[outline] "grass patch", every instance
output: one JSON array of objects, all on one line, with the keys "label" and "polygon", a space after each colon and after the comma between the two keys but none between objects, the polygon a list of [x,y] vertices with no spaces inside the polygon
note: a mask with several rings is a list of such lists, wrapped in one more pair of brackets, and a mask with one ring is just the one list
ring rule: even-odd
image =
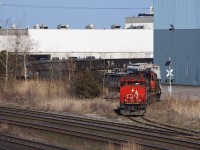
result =
[{"label": "grass patch", "polygon": [[181,100],[171,99],[167,99],[160,102],[158,102],[148,106],[147,111],[146,117],[155,121],[168,124],[186,128],[195,129],[200,131],[200,101],[196,100]]},{"label": "grass patch", "polygon": [[0,123],[0,133],[5,134],[9,132],[9,129],[7,124],[5,123]]},{"label": "grass patch", "polygon": [[61,112],[65,112],[81,114],[87,114],[89,113],[101,115],[115,115],[114,109],[117,108],[118,104],[117,102],[115,103],[111,103],[100,98],[92,99],[78,100],[80,99],[67,98],[69,99],[60,99],[52,100],[44,102],[40,102],[40,104],[34,108],[42,110],[56,111]]},{"label": "grass patch", "polygon": [[141,150],[142,149],[141,145],[135,143],[135,141],[131,141],[133,142],[124,143],[120,146],[116,147],[114,144],[110,143],[108,145],[106,149],[109,150],[117,150],[115,149],[124,150]]}]

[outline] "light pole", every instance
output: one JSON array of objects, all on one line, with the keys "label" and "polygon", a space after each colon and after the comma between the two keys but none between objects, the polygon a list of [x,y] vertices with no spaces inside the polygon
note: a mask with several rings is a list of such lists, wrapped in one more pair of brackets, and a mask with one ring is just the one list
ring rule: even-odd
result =
[{"label": "light pole", "polygon": [[[169,85],[168,89],[170,97],[171,100],[172,96],[172,87],[171,83],[174,82],[174,79],[172,79],[173,75],[173,73],[172,75],[173,69],[171,67],[171,62],[172,64],[171,57],[171,53],[172,45],[169,51],[169,56],[168,60],[165,64],[165,66],[168,66],[168,70],[165,71],[167,71],[167,75],[165,76],[169,79],[166,79],[166,82],[169,81]],[[169,31],[174,31],[174,27],[171,23],[170,26]],[[172,44],[172,35],[170,38],[171,43],[170,41],[171,46]]]}]

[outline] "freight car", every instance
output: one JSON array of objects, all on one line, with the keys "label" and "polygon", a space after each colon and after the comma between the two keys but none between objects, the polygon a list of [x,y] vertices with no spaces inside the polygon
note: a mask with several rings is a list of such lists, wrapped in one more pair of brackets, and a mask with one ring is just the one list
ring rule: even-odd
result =
[{"label": "freight car", "polygon": [[124,115],[143,115],[146,111],[146,106],[149,104],[160,100],[161,92],[160,78],[158,78],[156,73],[151,68],[147,68],[140,71],[136,70],[130,73],[125,76],[120,78],[120,104],[119,109],[121,114]]}]

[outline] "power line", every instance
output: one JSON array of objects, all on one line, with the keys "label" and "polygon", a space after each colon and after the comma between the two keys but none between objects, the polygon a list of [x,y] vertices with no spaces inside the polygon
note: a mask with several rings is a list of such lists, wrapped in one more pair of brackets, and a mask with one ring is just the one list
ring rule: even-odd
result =
[{"label": "power line", "polygon": [[23,8],[21,7],[34,8],[40,8],[55,9],[83,9],[87,10],[85,9],[92,10],[131,10],[136,9],[141,10],[148,9],[150,8],[136,8],[120,7],[114,7],[116,8],[112,7],[70,7],[60,6],[56,6],[40,5],[29,5],[19,4],[14,3],[10,4],[3,4],[3,6],[10,7],[18,7]]}]

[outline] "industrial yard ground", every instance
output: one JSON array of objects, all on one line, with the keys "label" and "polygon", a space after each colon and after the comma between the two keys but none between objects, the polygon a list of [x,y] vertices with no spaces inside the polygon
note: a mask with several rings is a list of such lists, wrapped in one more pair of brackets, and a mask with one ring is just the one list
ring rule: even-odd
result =
[{"label": "industrial yard ground", "polygon": [[[176,85],[172,85],[172,96],[174,99],[185,100],[200,100],[200,87],[196,86],[186,86]],[[168,97],[169,94],[168,89],[169,85],[165,84],[163,85],[162,86],[162,92],[163,92],[161,100],[162,99],[166,99],[164,98]]]},{"label": "industrial yard ground", "polygon": [[[25,84],[22,82],[17,83],[11,90],[6,93],[0,93],[0,106],[7,106],[17,108],[33,109],[51,112],[56,112],[66,114],[71,114],[93,119],[98,119],[107,121],[120,122],[134,124],[136,124],[127,117],[121,116],[117,113],[117,109],[119,105],[119,98],[111,99],[104,99],[101,97],[93,99],[80,99],[68,97],[66,92],[64,89],[65,84],[62,82],[57,83],[41,81],[29,81]],[[172,99],[169,98],[168,94],[167,85],[162,85],[162,90],[163,94],[160,101],[150,105],[147,108],[147,113],[145,114],[145,118],[156,122],[184,128],[200,132],[200,99],[199,95],[200,87],[186,86],[173,86]],[[5,124],[0,124],[0,133],[10,133],[17,136],[22,137],[29,139],[42,139],[38,141],[48,141],[48,137],[44,137],[40,135],[35,131],[30,131],[26,132],[19,128],[15,128],[10,129],[9,125]],[[56,136],[53,143],[56,144]],[[112,145],[110,145],[110,150],[112,150]],[[28,135],[25,133],[31,133]],[[34,137],[30,137],[31,134]],[[80,147],[76,149],[82,149]]]},{"label": "industrial yard ground", "polygon": [[[43,82],[39,81],[29,81],[26,85],[23,83],[17,83],[15,87],[9,92],[5,93],[1,93],[0,98],[0,105],[7,106],[11,106],[49,111],[63,112],[83,115],[87,115],[95,117],[102,117],[112,118],[116,119],[123,120],[122,117],[117,114],[116,111],[119,105],[119,98],[111,99],[104,99],[101,97],[93,99],[84,99],[69,98],[63,89],[65,85],[62,83],[56,83],[60,85],[52,83]],[[200,131],[200,94],[199,96],[200,87],[186,86],[173,86],[172,99],[169,98],[167,89],[167,85],[163,85],[162,90],[163,94],[161,98],[161,101],[150,105],[147,108],[147,113],[144,115],[149,119],[168,124],[193,129]]]}]

